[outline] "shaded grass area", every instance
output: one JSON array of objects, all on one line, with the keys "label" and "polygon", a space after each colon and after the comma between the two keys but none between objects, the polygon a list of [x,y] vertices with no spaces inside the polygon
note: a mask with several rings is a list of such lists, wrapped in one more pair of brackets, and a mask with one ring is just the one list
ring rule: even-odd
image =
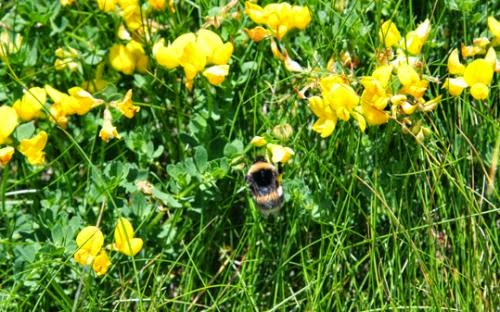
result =
[{"label": "shaded grass area", "polygon": [[[314,119],[305,100],[300,100],[294,90],[308,82],[305,76],[290,74],[271,54],[268,43],[250,43],[241,28],[254,25],[243,15],[240,20],[226,21],[218,33],[235,44],[230,75],[222,87],[216,89],[199,80],[191,94],[179,79],[183,71],[167,71],[154,65],[146,75],[123,76],[109,69],[105,76],[112,86],[101,95],[109,98],[123,90],[134,88],[134,98],[141,106],[141,114],[132,120],[123,120],[117,125],[125,139],[104,144],[98,137],[99,110],[74,120],[67,130],[41,123],[50,133],[46,167],[32,168],[20,159],[1,171],[0,250],[0,306],[6,310],[276,310],[324,311],[347,310],[494,310],[500,303],[498,297],[498,231],[499,193],[497,187],[487,196],[488,177],[499,135],[499,106],[498,77],[493,81],[488,101],[474,101],[466,92],[460,98],[451,98],[437,85],[428,92],[444,96],[437,110],[420,117],[434,132],[421,146],[395,122],[360,133],[354,122],[339,124],[332,137],[323,140],[309,128]],[[486,16],[500,13],[493,3],[470,1],[404,2],[346,2],[345,11],[337,12],[329,1],[308,1],[314,20],[305,32],[290,33],[283,43],[294,58],[304,66],[324,68],[330,56],[349,51],[360,59],[360,66],[353,71],[357,77],[370,74],[375,66],[376,33],[381,21],[392,18],[404,34],[428,16],[434,26],[423,50],[427,75],[445,80],[447,55],[454,48],[486,33]],[[75,45],[104,61],[119,19],[98,11],[94,3],[83,1],[74,7],[60,10],[57,3],[29,1],[9,3],[1,8],[21,24],[25,43],[20,54],[0,68],[2,102],[11,103],[22,94],[23,86],[50,84],[64,90],[94,77],[93,60],[85,63],[82,75],[73,76],[53,71],[53,52],[58,46]],[[285,144],[296,150],[293,162],[284,168],[285,207],[280,217],[265,219],[259,214],[246,188],[242,163],[249,165],[258,151],[243,147],[255,135],[272,132],[273,126],[288,122],[295,132]],[[83,226],[95,223],[104,205],[102,229],[111,244],[112,230],[119,215],[132,219],[145,243],[143,251],[132,259],[113,253],[111,271],[102,278],[73,262],[74,238]],[[197,30],[216,3],[212,1],[179,2],[176,13],[158,14],[155,19],[166,26],[160,35],[170,41],[185,32]],[[146,179],[170,197],[164,200],[142,194],[134,182]],[[45,40],[54,31],[54,40]]]}]

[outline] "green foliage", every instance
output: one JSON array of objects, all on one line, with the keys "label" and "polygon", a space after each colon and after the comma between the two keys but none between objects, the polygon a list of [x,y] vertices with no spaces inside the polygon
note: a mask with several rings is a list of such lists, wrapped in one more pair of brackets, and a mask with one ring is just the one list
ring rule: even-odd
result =
[{"label": "green foliage", "polygon": [[[11,137],[15,145],[42,129],[49,133],[45,166],[31,167],[17,150],[8,166],[0,167],[0,310],[98,310],[141,311],[174,310],[235,310],[330,311],[447,309],[493,311],[500,305],[498,272],[500,192],[494,181],[488,192],[489,178],[498,181],[499,117],[499,81],[496,73],[487,100],[478,102],[465,91],[461,97],[451,97],[437,84],[427,91],[429,95],[443,94],[443,100],[435,111],[423,113],[412,120],[427,125],[433,132],[421,145],[394,120],[361,133],[353,122],[339,123],[332,136],[323,140],[311,128],[315,117],[298,93],[314,76],[324,74],[330,57],[339,58],[346,50],[359,60],[359,66],[351,69],[335,62],[337,71],[358,77],[373,73],[376,51],[380,45],[377,33],[382,20],[392,19],[404,34],[429,16],[433,28],[424,49],[424,74],[444,80],[447,74],[446,63],[451,50],[479,36],[487,36],[486,15],[500,15],[494,2],[459,0],[426,2],[402,1],[297,1],[311,8],[312,22],[306,30],[289,32],[281,43],[293,60],[310,69],[311,75],[290,73],[270,52],[269,41],[253,43],[242,30],[256,25],[245,15],[243,2],[230,11],[239,16],[222,20],[215,32],[235,45],[228,78],[217,88],[197,76],[192,92],[186,88],[183,68],[166,70],[155,62],[152,45],[161,37],[170,43],[183,33],[198,31],[207,16],[218,16],[226,1],[175,1],[176,11],[147,12],[160,28],[142,43],[150,63],[147,72],[124,75],[111,67],[108,54],[112,44],[125,42],[115,36],[123,19],[119,14],[101,12],[94,1],[78,1],[64,8],[56,1],[30,0],[0,4],[0,30],[23,35],[21,49],[0,62],[0,104],[10,106],[23,95],[23,89],[48,84],[62,91],[96,78],[97,68],[102,65],[106,87],[92,94],[108,103],[121,98],[132,88],[134,103],[142,108],[131,120],[113,110],[113,122],[123,139],[104,142],[98,136],[103,123],[103,107],[96,107],[84,116],[73,115],[65,129],[46,119],[21,123]],[[284,166],[283,182],[285,204],[281,215],[267,219],[260,215],[245,182],[246,169],[262,151],[247,144],[254,135],[263,135],[296,151],[292,161]],[[113,243],[113,230],[119,217],[128,217],[145,246],[134,258],[110,252],[112,266],[102,278],[74,261],[75,237],[84,226],[99,224],[108,246]],[[70,47],[79,51],[77,72],[54,70],[56,49]],[[294,130],[288,139],[273,136],[273,127],[286,123]],[[352,87],[362,90],[357,81]]]}]

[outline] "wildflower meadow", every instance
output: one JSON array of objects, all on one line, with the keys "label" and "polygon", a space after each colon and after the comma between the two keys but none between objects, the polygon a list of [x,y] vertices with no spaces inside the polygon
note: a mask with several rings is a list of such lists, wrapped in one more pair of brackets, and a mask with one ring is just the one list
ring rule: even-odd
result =
[{"label": "wildflower meadow", "polygon": [[405,1],[347,0],[282,2],[221,0],[29,0],[0,2],[0,311],[297,311],[497,311],[500,304],[500,192],[497,169],[500,151],[500,6],[498,1],[462,0]]}]

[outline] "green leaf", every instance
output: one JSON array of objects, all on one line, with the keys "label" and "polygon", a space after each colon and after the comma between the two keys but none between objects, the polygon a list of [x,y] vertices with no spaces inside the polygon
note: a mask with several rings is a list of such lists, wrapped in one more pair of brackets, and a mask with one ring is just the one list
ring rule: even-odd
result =
[{"label": "green leaf", "polygon": [[224,155],[229,158],[231,158],[242,153],[244,148],[244,146],[242,142],[240,140],[236,139],[230,143],[226,144],[226,145],[224,148]]},{"label": "green leaf", "polygon": [[159,190],[158,190],[155,186],[152,191],[152,196],[158,199],[163,202],[163,204],[169,207],[174,208],[180,208],[182,207],[181,203],[174,198],[173,195],[165,193]]},{"label": "green leaf", "polygon": [[206,149],[202,146],[197,146],[195,149],[195,156],[194,154],[195,162],[197,167],[200,172],[204,172],[206,170],[208,161],[208,155]]},{"label": "green leaf", "polygon": [[33,122],[26,122],[28,123],[24,123],[18,126],[15,131],[15,137],[16,137],[18,141],[25,139],[31,138],[33,135],[35,131],[35,127]]}]

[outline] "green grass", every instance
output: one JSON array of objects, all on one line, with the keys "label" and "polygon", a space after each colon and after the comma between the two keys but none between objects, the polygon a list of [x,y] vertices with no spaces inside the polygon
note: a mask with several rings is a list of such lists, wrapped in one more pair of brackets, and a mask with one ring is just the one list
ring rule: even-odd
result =
[{"label": "green grass", "polygon": [[[107,60],[108,49],[114,44],[120,16],[99,11],[93,1],[80,1],[62,9],[57,1],[11,1],[0,6],[0,27],[23,34],[22,50],[0,63],[0,103],[11,106],[27,87],[51,85],[62,91],[93,78],[98,63],[106,63],[104,77],[110,85],[95,96],[112,101],[132,88],[141,112],[132,119],[119,118],[114,121],[124,139],[104,143],[98,136],[103,109],[98,107],[84,116],[73,116],[66,131],[47,120],[35,121],[16,131],[15,138],[28,128],[45,129],[49,134],[46,165],[31,167],[18,152],[0,174],[0,310],[147,311],[168,310],[309,311],[425,310],[494,311],[499,307],[499,215],[500,195],[496,182],[487,194],[489,172],[497,166],[499,143],[499,81],[496,73],[487,101],[474,101],[467,90],[459,97],[451,97],[438,85],[431,82],[426,99],[442,93],[443,99],[434,112],[415,114],[414,121],[420,120],[433,131],[421,145],[395,121],[360,132],[354,121],[339,122],[333,136],[323,139],[310,128],[316,118],[295,91],[310,82],[308,74],[292,74],[270,53],[269,42],[251,43],[242,30],[256,25],[243,15],[243,3],[239,4],[241,19],[225,20],[216,32],[235,45],[229,75],[221,87],[213,87],[198,77],[192,93],[184,87],[182,69],[164,70],[151,59],[148,73],[126,76],[112,69]],[[303,67],[316,68],[323,74],[329,57],[348,51],[361,60],[354,76],[370,75],[375,66],[375,50],[379,45],[377,33],[381,21],[392,18],[403,35],[429,16],[433,27],[422,52],[425,62],[424,73],[444,81],[448,56],[452,49],[481,36],[488,36],[486,18],[500,14],[494,2],[447,0],[431,2],[381,1],[346,1],[345,11],[335,11],[331,1],[307,1],[314,19],[306,30],[290,32],[282,43]],[[273,126],[288,123],[294,130],[288,141],[275,141],[294,149],[295,157],[284,169],[285,206],[279,217],[265,219],[258,213],[243,176],[259,150],[245,146],[255,134],[272,136]],[[75,238],[81,228],[96,223],[103,208],[101,227],[108,245],[112,243],[114,226],[119,216],[129,217],[144,242],[144,249],[132,259],[112,251],[110,271],[102,277],[74,262]],[[197,31],[220,1],[177,1],[175,14],[166,11],[149,16],[164,26],[156,37],[171,41],[184,32]],[[82,72],[54,71],[55,48],[69,46],[81,51]],[[135,182],[144,180],[156,187],[152,196],[141,193]],[[153,41],[144,41],[146,53],[151,55]]]}]

